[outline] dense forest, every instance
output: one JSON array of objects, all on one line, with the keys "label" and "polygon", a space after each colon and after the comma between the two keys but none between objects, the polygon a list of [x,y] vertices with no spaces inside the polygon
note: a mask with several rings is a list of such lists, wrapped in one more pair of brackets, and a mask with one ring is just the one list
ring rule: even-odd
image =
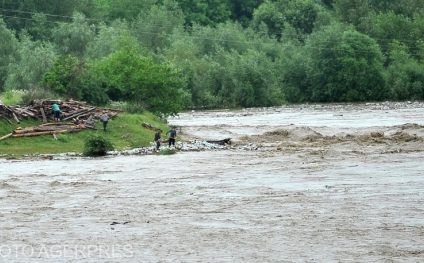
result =
[{"label": "dense forest", "polygon": [[22,89],[29,98],[52,96],[85,100],[97,104],[106,104],[112,101],[129,101],[137,108],[143,108],[157,113],[170,114],[189,108],[245,107],[268,106],[302,102],[344,102],[390,100],[424,100],[424,0],[146,0],[0,0],[0,92]]}]

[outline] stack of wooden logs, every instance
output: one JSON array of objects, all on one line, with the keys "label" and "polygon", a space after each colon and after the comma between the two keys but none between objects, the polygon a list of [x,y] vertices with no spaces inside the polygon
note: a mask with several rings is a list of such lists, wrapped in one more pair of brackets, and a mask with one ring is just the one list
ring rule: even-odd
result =
[{"label": "stack of wooden logs", "polygon": [[[105,113],[109,115],[109,119],[115,117],[121,111],[113,109],[100,108],[89,105],[85,102],[69,100],[65,101],[55,100],[37,100],[26,106],[6,106],[0,102],[0,117],[5,119],[12,124],[13,120],[18,123],[24,118],[36,119],[42,121],[44,124],[38,126],[21,129],[20,127],[11,133],[0,138],[2,140],[11,137],[23,137],[36,136],[50,134],[54,135],[56,134],[80,131],[84,129],[95,129],[95,121],[100,118],[101,115]],[[51,110],[51,105],[55,103],[59,105],[62,112],[61,118],[61,122],[53,123],[48,122],[54,119]]]},{"label": "stack of wooden logs", "polygon": [[112,118],[120,112],[119,110],[100,108],[88,105],[86,102],[70,100],[65,101],[48,99],[48,100],[33,100],[29,106],[9,106],[3,105],[0,101],[0,117],[7,119],[11,124],[13,120],[18,123],[23,119],[29,118],[41,120],[46,123],[54,118],[50,107],[55,103],[59,105],[62,112],[62,121],[70,121],[74,119],[86,120],[93,116],[94,118],[98,118],[106,111],[110,118]]}]

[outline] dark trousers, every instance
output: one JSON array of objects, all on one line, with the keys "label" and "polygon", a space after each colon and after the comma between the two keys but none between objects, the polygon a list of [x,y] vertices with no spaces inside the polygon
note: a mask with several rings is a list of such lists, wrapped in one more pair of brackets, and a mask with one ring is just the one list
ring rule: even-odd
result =
[{"label": "dark trousers", "polygon": [[161,144],[159,139],[158,141],[157,139],[156,144],[156,150],[159,150]]},{"label": "dark trousers", "polygon": [[103,128],[105,132],[107,127],[108,122],[109,121],[103,121]]},{"label": "dark trousers", "polygon": [[175,138],[169,138],[169,146],[173,145],[174,147],[175,145]]}]

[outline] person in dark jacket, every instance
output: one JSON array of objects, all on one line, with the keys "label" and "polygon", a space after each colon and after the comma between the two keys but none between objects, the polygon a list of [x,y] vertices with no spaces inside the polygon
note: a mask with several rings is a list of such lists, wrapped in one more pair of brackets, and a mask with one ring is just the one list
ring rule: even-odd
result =
[{"label": "person in dark jacket", "polygon": [[169,147],[171,147],[171,145],[175,147],[175,143],[177,135],[176,127],[172,127],[172,129],[166,133],[169,134]]},{"label": "person in dark jacket", "polygon": [[154,140],[156,143],[156,150],[159,151],[161,143],[161,134],[162,130],[158,129],[155,134],[154,139]]}]

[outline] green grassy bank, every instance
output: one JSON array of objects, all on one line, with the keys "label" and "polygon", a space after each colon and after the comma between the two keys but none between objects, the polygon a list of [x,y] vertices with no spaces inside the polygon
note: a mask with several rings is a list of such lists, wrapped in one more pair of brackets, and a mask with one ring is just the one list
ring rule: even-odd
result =
[{"label": "green grassy bank", "polygon": [[[16,138],[10,138],[0,141],[0,155],[24,155],[49,154],[69,152],[83,152],[85,139],[90,136],[97,134],[103,135],[111,141],[117,151],[118,150],[147,146],[153,141],[154,131],[143,128],[141,124],[145,121],[155,127],[161,128],[163,131],[167,131],[168,127],[165,123],[161,122],[156,116],[147,112],[142,114],[137,114],[121,113],[115,118],[109,121],[107,133],[103,132],[101,122],[97,123],[97,130],[87,130],[77,133],[72,133],[57,135],[57,140],[54,139],[52,135],[34,137]],[[31,120],[26,120],[18,124],[11,124],[4,120],[0,120],[0,137],[1,137],[11,132],[18,127],[27,127],[42,124],[39,122]]]}]

